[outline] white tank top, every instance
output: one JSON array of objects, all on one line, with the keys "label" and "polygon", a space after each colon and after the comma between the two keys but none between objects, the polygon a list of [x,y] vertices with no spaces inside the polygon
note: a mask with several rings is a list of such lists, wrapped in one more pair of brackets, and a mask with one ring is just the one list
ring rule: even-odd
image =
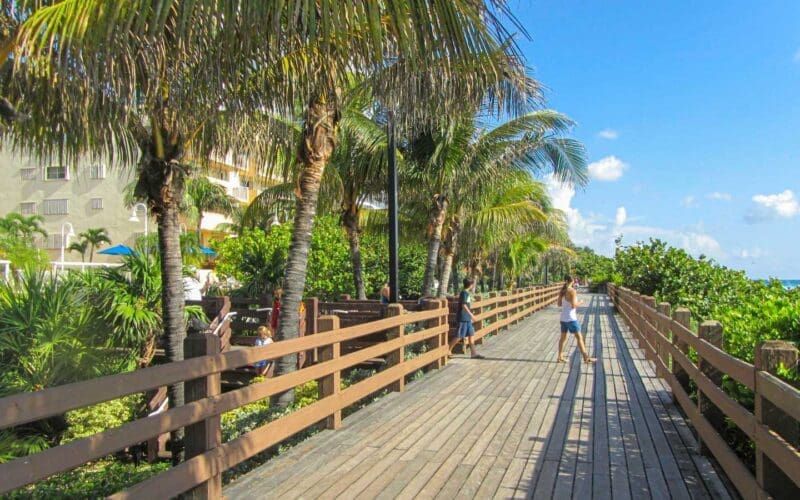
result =
[{"label": "white tank top", "polygon": [[560,322],[578,321],[576,308],[573,308],[571,304],[567,299],[565,295],[562,299],[562,308],[560,318]]}]

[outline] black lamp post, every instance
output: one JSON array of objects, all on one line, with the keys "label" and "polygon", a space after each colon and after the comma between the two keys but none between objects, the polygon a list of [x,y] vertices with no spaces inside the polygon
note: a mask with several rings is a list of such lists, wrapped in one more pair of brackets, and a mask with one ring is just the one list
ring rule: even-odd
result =
[{"label": "black lamp post", "polygon": [[390,303],[395,303],[399,300],[398,255],[399,236],[398,213],[398,185],[396,161],[395,140],[395,124],[393,111],[389,111],[387,123],[388,147],[388,177],[387,182],[388,204],[389,242],[389,277],[390,299]]}]

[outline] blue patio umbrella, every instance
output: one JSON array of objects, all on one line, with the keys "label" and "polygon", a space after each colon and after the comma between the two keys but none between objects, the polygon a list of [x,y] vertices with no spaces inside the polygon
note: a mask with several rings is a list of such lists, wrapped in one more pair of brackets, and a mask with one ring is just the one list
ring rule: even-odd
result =
[{"label": "blue patio umbrella", "polygon": [[129,247],[121,244],[99,251],[98,253],[108,255],[134,255],[136,252]]},{"label": "blue patio umbrella", "polygon": [[217,251],[216,253],[214,250],[204,246],[200,246],[199,249],[201,254],[212,256],[216,255]]}]

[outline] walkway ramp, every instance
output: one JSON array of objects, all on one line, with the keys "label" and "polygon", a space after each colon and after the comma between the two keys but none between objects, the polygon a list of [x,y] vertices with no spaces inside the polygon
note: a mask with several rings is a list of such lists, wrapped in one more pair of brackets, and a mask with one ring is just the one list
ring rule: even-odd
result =
[{"label": "walkway ramp", "polygon": [[486,359],[476,360],[457,354],[445,368],[407,386],[406,392],[390,394],[345,419],[341,430],[323,431],[224,488],[225,498],[526,498],[730,498],[729,492],[707,458],[698,454],[696,440],[673,402],[667,386],[657,377],[620,319],[613,315],[607,296],[583,295],[586,305],[579,311],[589,350],[600,360],[593,367],[582,363],[572,338],[567,345],[569,364],[556,364],[558,310],[551,306],[479,346]]}]

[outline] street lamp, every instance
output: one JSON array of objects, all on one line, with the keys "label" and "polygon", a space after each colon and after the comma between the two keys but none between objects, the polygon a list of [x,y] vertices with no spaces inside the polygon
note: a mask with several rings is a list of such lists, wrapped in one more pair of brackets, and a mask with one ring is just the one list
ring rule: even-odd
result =
[{"label": "street lamp", "polygon": [[[75,236],[74,228],[70,222],[64,222],[61,226],[61,246],[60,253],[61,271],[65,270],[64,269],[65,249],[69,242],[69,238]],[[67,226],[69,229],[69,231],[65,233]]]},{"label": "street lamp", "polygon": [[388,168],[387,184],[388,202],[389,240],[389,273],[390,303],[396,303],[399,299],[399,235],[398,212],[398,181],[396,161],[395,126],[394,112],[390,110],[387,115],[388,157]]},{"label": "street lamp", "polygon": [[148,235],[148,221],[147,214],[148,210],[146,204],[139,202],[134,205],[132,209],[131,216],[129,219],[130,222],[140,222],[137,214],[140,207],[144,213],[144,233],[145,239]]},{"label": "street lamp", "polygon": [[149,247],[147,238],[148,236],[148,211],[147,207],[144,203],[138,202],[132,208],[131,216],[129,219],[130,222],[134,222],[138,223],[139,219],[137,215],[139,209],[141,208],[144,213],[144,229],[145,249],[145,253],[149,252]]},{"label": "street lamp", "polygon": [[278,218],[277,211],[276,212],[273,216],[270,225],[271,227],[278,226],[280,226],[280,222]]}]

